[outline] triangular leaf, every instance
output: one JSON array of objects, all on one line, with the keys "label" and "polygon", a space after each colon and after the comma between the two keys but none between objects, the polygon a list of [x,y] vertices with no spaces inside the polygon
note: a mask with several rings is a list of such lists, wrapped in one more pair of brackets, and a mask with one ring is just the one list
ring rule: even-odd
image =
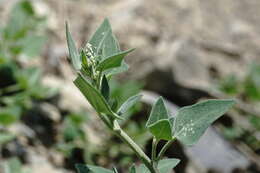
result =
[{"label": "triangular leaf", "polygon": [[104,37],[106,34],[108,32],[112,30],[109,22],[107,18],[106,18],[96,31],[91,38],[89,42],[92,46],[96,52],[97,54],[97,50],[100,44],[104,38]]},{"label": "triangular leaf", "polygon": [[98,113],[99,112],[115,117],[113,118],[120,118],[112,111],[108,105],[108,104],[104,98],[99,92],[96,88],[95,88],[86,80],[79,74],[79,75],[74,82],[74,84],[78,87],[81,92],[86,98],[89,102],[95,109]]},{"label": "triangular leaf", "polygon": [[160,172],[161,173],[170,173],[171,171],[180,161],[179,159],[162,159],[164,160],[160,160],[158,164],[158,168]]},{"label": "triangular leaf", "polygon": [[163,120],[158,120],[157,122],[153,124],[148,127],[150,132],[159,140],[159,139],[170,140],[172,139],[172,129],[170,123],[168,119],[161,119]]},{"label": "triangular leaf", "polygon": [[168,112],[166,108],[162,98],[160,97],[153,106],[152,110],[146,125],[149,129],[150,132],[158,139],[163,139],[168,140],[172,139],[171,127],[169,119]]},{"label": "triangular leaf", "polygon": [[102,71],[112,68],[120,67],[122,63],[123,59],[126,55],[134,50],[135,49],[132,49],[118,53],[115,54],[107,58],[100,62],[101,63],[97,66],[97,70]]},{"label": "triangular leaf", "polygon": [[78,53],[77,48],[76,48],[74,40],[73,40],[71,35],[69,31],[68,23],[66,23],[66,31],[67,43],[69,51],[69,56],[75,69],[78,70],[82,69],[81,68],[81,62],[80,57]]},{"label": "triangular leaf", "polygon": [[135,95],[127,99],[120,107],[117,112],[119,115],[123,114],[138,102],[142,96],[143,95],[138,94],[136,95]]},{"label": "triangular leaf", "polygon": [[212,123],[221,116],[228,111],[235,102],[233,101],[235,100],[216,100],[212,100],[204,101],[191,106],[184,107],[179,110],[175,119],[174,124],[174,136],[184,144],[188,145],[192,145],[196,143],[210,125]]},{"label": "triangular leaf", "polygon": [[107,58],[118,53],[119,52],[120,52],[118,45],[118,43],[113,33],[111,32],[113,31],[108,31],[108,35],[107,33],[106,36],[102,44],[102,54],[103,58]]}]

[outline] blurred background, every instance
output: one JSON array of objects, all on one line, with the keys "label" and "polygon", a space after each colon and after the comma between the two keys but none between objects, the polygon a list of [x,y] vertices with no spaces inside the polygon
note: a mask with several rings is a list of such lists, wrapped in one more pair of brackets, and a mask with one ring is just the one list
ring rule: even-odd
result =
[{"label": "blurred background", "polygon": [[[197,145],[187,148],[177,142],[167,151],[166,156],[182,159],[181,163],[174,169],[175,173],[260,173],[260,99],[260,0],[92,0],[0,0],[0,173],[75,173],[74,163],[94,164],[110,168],[115,165],[123,173],[133,163],[141,163],[132,151],[117,138],[111,135],[98,119],[94,112],[72,82],[76,76],[69,63],[65,34],[65,21],[69,22],[71,32],[79,48],[84,46],[88,39],[105,17],[108,17],[122,49],[137,48],[125,59],[130,66],[129,71],[110,81],[112,96],[118,98],[121,103],[130,96],[142,91],[144,96],[142,102],[125,114],[125,119],[121,124],[140,146],[149,154],[151,149],[151,136],[146,130],[144,125],[148,117],[152,103],[160,95],[167,99],[170,111],[173,115],[179,107],[189,105],[206,98],[237,98],[237,105],[210,128]],[[163,145],[165,141],[160,141],[159,148]]]}]

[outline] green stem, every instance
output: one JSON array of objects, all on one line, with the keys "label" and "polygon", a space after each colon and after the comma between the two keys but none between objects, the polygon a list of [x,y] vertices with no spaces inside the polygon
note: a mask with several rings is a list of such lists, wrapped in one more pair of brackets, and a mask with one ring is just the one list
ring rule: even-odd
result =
[{"label": "green stem", "polygon": [[116,120],[114,120],[113,127],[113,132],[123,141],[127,144],[129,145],[129,146],[143,162],[150,171],[152,173],[158,173],[155,168],[154,168],[150,159],[136,143],[122,130],[120,126]]},{"label": "green stem", "polygon": [[158,142],[156,139],[157,138],[153,138],[152,147],[152,160],[153,162],[156,158],[156,150]]},{"label": "green stem", "polygon": [[157,160],[163,159],[162,158],[164,154],[167,150],[172,144],[175,140],[175,138],[173,138],[173,139],[167,142],[161,150],[158,155]]},{"label": "green stem", "polygon": [[155,169],[156,173],[159,173],[159,171],[157,167],[158,165],[158,163],[156,159],[156,152],[157,146],[159,141],[157,140],[155,139],[157,138],[153,138],[152,147],[152,160],[151,160],[153,168]]}]

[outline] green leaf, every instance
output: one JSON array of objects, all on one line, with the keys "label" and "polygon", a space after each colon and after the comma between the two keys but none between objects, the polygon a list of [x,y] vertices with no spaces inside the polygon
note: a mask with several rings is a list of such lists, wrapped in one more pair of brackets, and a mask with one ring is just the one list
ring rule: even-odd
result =
[{"label": "green leaf", "polygon": [[4,145],[3,144],[7,143],[15,138],[15,135],[14,135],[7,133],[1,133],[0,136],[0,145]]},{"label": "green leaf", "polygon": [[114,117],[115,118],[121,118],[118,116],[112,111],[108,105],[108,104],[104,98],[99,92],[96,88],[95,88],[86,80],[79,74],[75,81],[74,79],[74,84],[78,87],[81,92],[86,98],[89,102],[95,109],[97,112],[106,114]]},{"label": "green leaf", "polygon": [[94,173],[113,173],[113,171],[100,167],[97,166],[87,165],[90,170]]},{"label": "green leaf", "polygon": [[151,113],[147,122],[146,126],[149,130],[156,138],[157,139],[163,139],[168,140],[172,139],[172,130],[171,125],[169,119],[168,112],[166,108],[163,100],[162,97],[160,97],[153,106]]},{"label": "green leaf", "polygon": [[91,38],[89,42],[92,46],[96,52],[97,54],[97,50],[100,44],[104,38],[107,33],[108,32],[112,31],[110,24],[107,18],[103,20],[103,22],[99,27]]},{"label": "green leaf", "polygon": [[98,64],[97,69],[97,70],[102,71],[112,68],[120,67],[122,64],[123,59],[126,55],[134,50],[135,49],[132,49],[118,53],[115,54],[107,58],[100,62],[100,64]]},{"label": "green leaf", "polygon": [[114,68],[110,69],[104,71],[104,75],[105,74],[109,77],[111,77],[113,75],[127,71],[129,68],[129,67],[125,62],[123,59],[121,66],[119,67]]},{"label": "green leaf", "polygon": [[34,35],[30,35],[26,37],[19,42],[18,43],[22,48],[21,52],[26,55],[30,57],[38,56],[39,55],[42,48],[46,40],[46,38],[42,36]]},{"label": "green leaf", "polygon": [[174,122],[174,136],[184,144],[187,145],[192,145],[196,143],[210,125],[212,123],[221,116],[228,111],[235,102],[232,100],[226,99],[228,100],[216,100],[212,99],[212,100],[203,101],[194,105],[181,108],[178,112]]},{"label": "green leaf", "polygon": [[0,123],[1,125],[5,125],[6,126],[11,124],[14,123],[19,120],[21,113],[21,108],[18,106],[8,106],[10,107],[0,108]]},{"label": "green leaf", "polygon": [[[170,173],[170,171],[181,161],[178,159],[162,159],[164,160],[160,160],[158,164],[158,169],[160,173]],[[140,165],[140,166],[136,168],[136,173],[150,173],[149,169],[143,164]]]},{"label": "green leaf", "polygon": [[170,173],[172,169],[176,166],[177,166],[177,164],[181,161],[178,159],[162,159],[164,160],[160,160],[158,164],[158,168],[160,172],[161,173]]},{"label": "green leaf", "polygon": [[137,173],[136,170],[135,165],[132,165],[129,169],[129,173]]},{"label": "green leaf", "polygon": [[117,112],[120,116],[121,115],[123,114],[133,106],[141,99],[142,95],[138,94],[136,95],[135,95],[127,99],[120,107]]},{"label": "green leaf", "polygon": [[82,164],[76,164],[75,166],[77,170],[77,173],[93,173],[86,165]]},{"label": "green leaf", "polygon": [[69,56],[75,69],[78,70],[82,69],[81,68],[81,60],[76,47],[75,44],[75,43],[71,35],[69,30],[68,23],[66,23],[66,31],[67,43],[69,51]]},{"label": "green leaf", "polygon": [[102,79],[101,86],[101,93],[106,100],[109,100],[110,90],[109,86],[108,81],[105,75],[104,74]]},{"label": "green leaf", "polygon": [[108,31],[108,32],[105,37],[103,42],[102,43],[102,57],[106,59],[107,58],[118,53],[119,52],[120,52],[118,43],[113,33],[111,32],[113,31]]},{"label": "green leaf", "polygon": [[143,164],[142,164],[136,168],[136,173],[150,173],[149,169]]},{"label": "green leaf", "polygon": [[29,30],[35,29],[35,24],[38,24],[32,21],[36,19],[36,18],[33,7],[30,1],[24,0],[15,4],[10,13],[10,17],[8,21],[8,23],[5,29],[5,38],[10,39],[14,39],[14,40],[19,38],[24,37]]}]

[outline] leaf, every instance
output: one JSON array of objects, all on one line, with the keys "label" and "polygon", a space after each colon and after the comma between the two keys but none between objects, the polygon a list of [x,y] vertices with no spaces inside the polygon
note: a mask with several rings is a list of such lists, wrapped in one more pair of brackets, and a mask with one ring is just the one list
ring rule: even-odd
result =
[{"label": "leaf", "polygon": [[121,66],[119,67],[114,68],[105,70],[104,73],[105,74],[109,77],[111,77],[113,75],[127,71],[129,68],[129,67],[125,62],[123,59]]},{"label": "leaf", "polygon": [[105,75],[104,74],[102,79],[101,86],[101,93],[106,100],[109,100],[110,90],[109,86],[108,81]]},{"label": "leaf", "polygon": [[76,164],[75,166],[77,170],[77,173],[92,173],[92,172],[86,165],[82,164]]},{"label": "leaf", "polygon": [[90,170],[94,173],[113,173],[113,171],[100,167],[97,166],[87,165]]},{"label": "leaf", "polygon": [[15,135],[10,134],[6,133],[1,133],[0,136],[0,145],[2,145],[6,143],[7,143],[15,138]]},{"label": "leaf", "polygon": [[111,116],[115,118],[121,118],[118,116],[111,110],[103,96],[101,95],[97,89],[96,89],[86,80],[79,74],[75,81],[74,79],[74,84],[78,87],[81,92],[86,98],[89,102],[94,108],[97,112],[106,114]]},{"label": "leaf", "polygon": [[135,49],[129,49],[131,50],[127,50],[113,55],[101,61],[99,65],[98,63],[97,69],[98,71],[102,71],[112,68],[120,67],[122,64],[123,59],[126,55],[134,50]]},{"label": "leaf", "polygon": [[102,43],[102,57],[106,59],[107,58],[118,53],[119,52],[120,52],[119,48],[118,43],[114,35],[111,30],[107,32],[109,33],[107,34],[106,35],[103,42]]},{"label": "leaf", "polygon": [[136,170],[135,165],[132,165],[129,169],[129,173],[137,173]]},{"label": "leaf", "polygon": [[98,28],[91,38],[89,42],[92,46],[96,52],[97,54],[97,49],[104,38],[104,36],[105,36],[107,32],[112,31],[110,24],[107,18],[103,20],[103,22]]},{"label": "leaf", "polygon": [[142,164],[136,168],[136,173],[150,173],[149,169],[143,164]]},{"label": "leaf", "polygon": [[30,1],[26,0],[24,0],[15,4],[10,13],[10,17],[8,21],[8,23],[5,29],[5,38],[10,39],[17,39],[23,37],[29,30],[35,29],[35,23],[31,22],[36,18],[35,13],[33,7]]},{"label": "leaf", "polygon": [[66,23],[66,31],[67,43],[69,51],[69,56],[75,69],[78,70],[82,69],[81,68],[81,60],[76,47],[75,44],[75,43],[71,35],[69,29],[67,21]]},{"label": "leaf", "polygon": [[142,96],[143,95],[138,94],[136,95],[135,95],[127,99],[121,106],[118,110],[117,113],[120,115],[124,114],[127,110],[128,110],[138,102]]},{"label": "leaf", "polygon": [[216,100],[212,99],[212,100],[203,101],[194,105],[181,108],[178,112],[174,122],[174,136],[184,144],[187,145],[192,145],[196,143],[210,125],[212,123],[221,116],[228,111],[235,102],[233,101],[235,100]]},{"label": "leaf", "polygon": [[23,39],[18,43],[22,48],[22,53],[30,57],[33,57],[39,55],[43,45],[44,45],[44,44],[46,40],[46,38],[42,36],[34,35],[30,35],[28,36]]},{"label": "leaf", "polygon": [[[162,159],[164,160],[160,160],[158,164],[158,169],[160,173],[170,173],[170,171],[181,161],[178,159]],[[140,166],[136,168],[136,173],[150,173],[149,169],[143,164],[140,165]],[[130,173],[132,173],[131,171]]]},{"label": "leaf", "polygon": [[180,161],[179,159],[162,159],[164,160],[160,160],[158,164],[158,168],[160,172],[161,173],[170,173],[171,171]]},{"label": "leaf", "polygon": [[0,123],[1,125],[5,125],[6,126],[16,122],[17,121],[18,121],[22,112],[21,107],[17,106],[8,106],[10,107],[1,108],[0,111]]},{"label": "leaf", "polygon": [[162,97],[160,97],[153,106],[152,109],[151,113],[147,122],[146,126],[149,130],[156,138],[157,139],[163,139],[168,140],[172,139],[172,130],[169,119],[168,112],[163,101]]}]

